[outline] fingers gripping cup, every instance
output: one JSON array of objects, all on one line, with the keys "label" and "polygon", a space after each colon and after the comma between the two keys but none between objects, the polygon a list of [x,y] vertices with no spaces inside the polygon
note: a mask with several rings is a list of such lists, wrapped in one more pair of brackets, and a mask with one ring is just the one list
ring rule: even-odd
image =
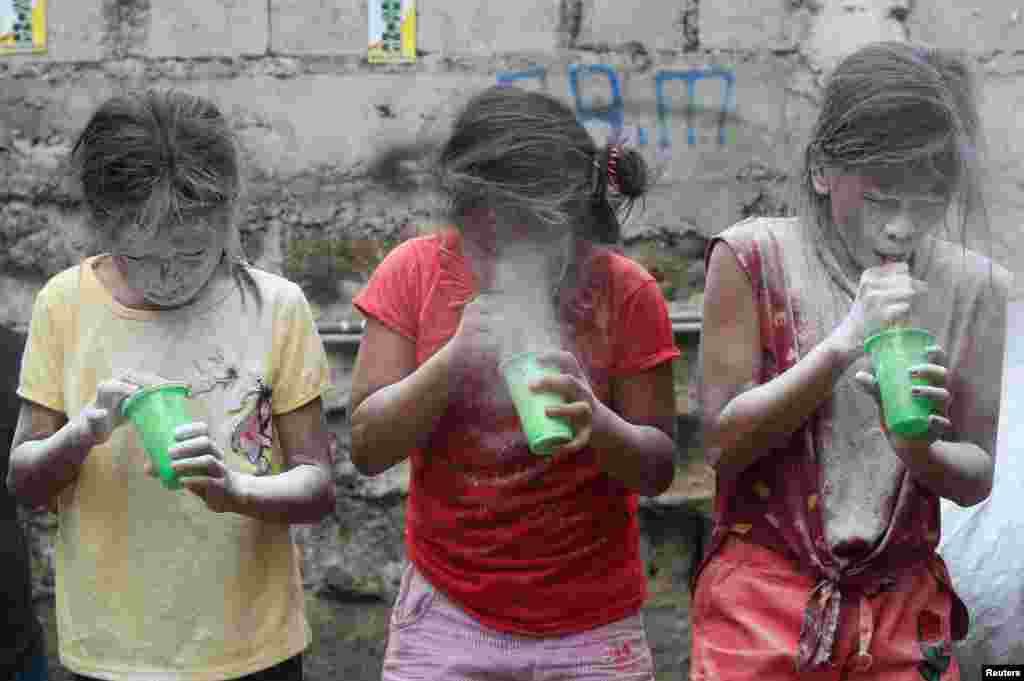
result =
[{"label": "fingers gripping cup", "polygon": [[500,368],[511,395],[531,452],[541,456],[549,456],[560,446],[572,441],[574,437],[573,429],[565,419],[557,417],[550,417],[545,412],[547,407],[564,405],[565,401],[560,394],[546,392],[533,392],[529,386],[542,377],[559,374],[558,368],[544,366],[538,363],[536,353],[527,352],[515,355],[501,362]]},{"label": "fingers gripping cup", "polygon": [[172,468],[168,451],[175,443],[174,431],[179,426],[188,423],[192,420],[187,410],[187,400],[190,393],[188,385],[180,383],[168,383],[141,389],[124,400],[121,409],[123,415],[132,422],[142,441],[144,447],[158,473],[164,487],[168,489],[180,489],[182,485],[177,475]]},{"label": "fingers gripping cup", "polygon": [[929,416],[934,412],[934,405],[930,398],[912,395],[913,385],[928,385],[924,378],[912,378],[908,372],[911,366],[928,362],[928,348],[934,345],[935,340],[932,334],[926,330],[913,328],[893,328],[874,335],[865,341],[865,350],[871,356],[881,394],[886,425],[889,430],[904,438],[912,439],[925,437],[929,428]]}]

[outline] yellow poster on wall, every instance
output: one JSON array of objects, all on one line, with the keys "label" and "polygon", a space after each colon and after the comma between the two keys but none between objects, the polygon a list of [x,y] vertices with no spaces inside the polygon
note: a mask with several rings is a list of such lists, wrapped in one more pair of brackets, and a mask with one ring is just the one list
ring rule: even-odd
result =
[{"label": "yellow poster on wall", "polygon": [[46,0],[0,0],[0,55],[24,53],[34,54],[45,53],[46,49]]},{"label": "yellow poster on wall", "polygon": [[372,63],[407,63],[416,61],[416,15],[415,0],[370,0],[368,4],[369,10],[369,38],[368,61]]}]

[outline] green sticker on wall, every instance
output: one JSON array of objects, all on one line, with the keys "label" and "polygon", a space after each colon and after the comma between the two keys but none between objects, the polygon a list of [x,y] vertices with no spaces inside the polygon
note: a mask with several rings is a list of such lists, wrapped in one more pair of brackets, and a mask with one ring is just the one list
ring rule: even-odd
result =
[{"label": "green sticker on wall", "polygon": [[46,52],[46,0],[0,0],[0,55],[21,54],[40,54]]},{"label": "green sticker on wall", "polygon": [[369,40],[368,59],[370,63],[410,63],[416,61],[416,17],[415,0],[369,0]]}]

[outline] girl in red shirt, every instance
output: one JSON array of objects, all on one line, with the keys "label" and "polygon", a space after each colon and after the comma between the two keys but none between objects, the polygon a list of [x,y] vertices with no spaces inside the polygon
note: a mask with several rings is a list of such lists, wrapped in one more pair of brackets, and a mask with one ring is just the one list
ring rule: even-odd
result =
[{"label": "girl in red shirt", "polygon": [[[410,457],[411,477],[407,517],[407,547],[411,563],[394,606],[383,673],[386,680],[430,679],[654,679],[640,612],[647,584],[639,552],[638,495],[658,496],[670,486],[674,471],[675,406],[671,362],[678,355],[665,302],[654,279],[639,265],[601,245],[619,240],[618,208],[645,193],[648,175],[641,156],[617,147],[597,148],[570,108],[549,96],[500,86],[475,96],[460,114],[437,159],[436,174],[451,200],[451,228],[406,241],[387,256],[355,303],[368,320],[356,364],[351,400],[352,458],[359,471],[373,476]],[[563,395],[567,404],[548,411],[571,422],[576,437],[547,458],[530,453],[497,364],[520,345],[513,339],[541,328],[546,320],[552,322],[545,361],[561,370],[533,388]],[[513,253],[519,266],[512,278],[501,274]]]}]

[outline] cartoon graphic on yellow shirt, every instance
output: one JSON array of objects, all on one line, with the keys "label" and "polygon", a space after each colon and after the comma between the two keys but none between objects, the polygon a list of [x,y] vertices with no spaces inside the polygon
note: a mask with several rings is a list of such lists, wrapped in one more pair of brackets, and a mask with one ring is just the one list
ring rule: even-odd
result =
[{"label": "cartoon graphic on yellow shirt", "polygon": [[220,403],[227,417],[219,430],[218,442],[228,450],[225,454],[229,467],[248,474],[265,475],[280,472],[273,458],[274,440],[272,409],[272,389],[260,372],[252,368],[245,367],[227,355],[222,348],[209,353],[204,360],[194,362],[192,393],[193,397],[203,397],[211,403]]},{"label": "cartoon graphic on yellow shirt", "polygon": [[245,414],[233,431],[230,444],[232,451],[237,455],[243,456],[256,469],[251,472],[257,475],[266,475],[272,473],[273,429],[271,403],[272,389],[264,383],[261,378],[257,378],[257,388],[246,394],[242,405],[236,410],[229,412],[233,417],[240,413]]}]

